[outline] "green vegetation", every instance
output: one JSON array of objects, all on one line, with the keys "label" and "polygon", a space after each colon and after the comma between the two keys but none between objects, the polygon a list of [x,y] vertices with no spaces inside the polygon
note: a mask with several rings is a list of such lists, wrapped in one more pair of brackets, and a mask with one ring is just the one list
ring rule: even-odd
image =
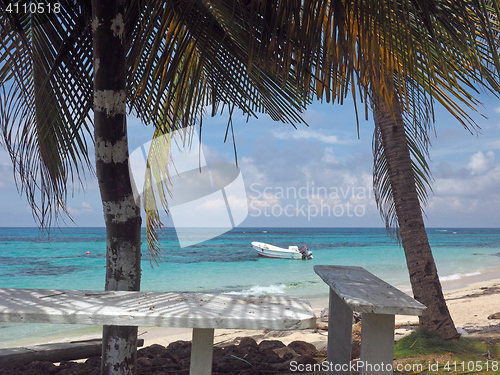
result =
[{"label": "green vegetation", "polygon": [[434,354],[439,353],[468,353],[478,355],[486,353],[491,346],[480,342],[462,337],[458,340],[446,340],[436,334],[423,329],[418,329],[408,336],[398,341],[395,346],[394,353],[395,358],[398,359],[420,355]]},{"label": "green vegetation", "polygon": [[[483,342],[462,337],[458,340],[446,340],[436,334],[423,329],[419,329],[396,343],[394,350],[394,374],[444,375],[457,374],[463,375],[468,374],[500,374],[500,343]],[[302,373],[308,375],[325,375],[325,372]],[[282,375],[291,375],[295,373],[282,374]],[[357,372],[352,372],[353,375],[358,374]]]},{"label": "green vegetation", "polygon": [[500,344],[486,343],[462,337],[458,340],[446,340],[433,333],[420,329],[400,340],[395,346],[394,353],[395,361],[394,374],[448,374],[452,373],[469,374],[500,374]]}]

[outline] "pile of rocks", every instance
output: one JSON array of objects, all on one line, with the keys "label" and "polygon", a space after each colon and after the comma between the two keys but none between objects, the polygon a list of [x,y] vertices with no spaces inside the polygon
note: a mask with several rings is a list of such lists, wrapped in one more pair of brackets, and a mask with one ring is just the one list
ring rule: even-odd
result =
[{"label": "pile of rocks", "polygon": [[[213,375],[260,375],[264,373],[279,373],[290,371],[292,360],[297,364],[314,364],[324,358],[316,358],[317,350],[315,346],[309,343],[301,341],[295,341],[286,346],[281,341],[275,340],[265,340],[257,344],[253,338],[246,337],[238,340],[237,344],[230,344],[223,347],[214,347],[213,358]],[[137,374],[152,374],[159,375],[174,374],[185,375],[189,374],[191,342],[185,341],[178,341],[170,344],[166,347],[159,345],[153,345],[139,350],[137,361]],[[13,366],[9,368],[0,369],[1,375],[100,375],[100,357],[93,357],[83,363],[69,362],[62,362],[57,366],[48,362],[35,362],[25,365]]]},{"label": "pile of rocks", "polygon": [[[314,345],[301,341],[295,341],[286,346],[281,341],[275,340],[265,340],[258,344],[251,336],[240,339],[238,344],[232,344],[222,347],[214,347],[212,373],[215,375],[220,374],[249,375],[273,372],[277,373],[290,370],[290,361],[296,361],[297,364],[317,364],[315,357],[317,351]],[[185,370],[188,374],[190,360],[191,342],[185,341],[178,341],[170,344],[167,348],[160,345],[155,345],[142,349],[138,353],[138,374],[157,374],[173,372],[180,374]],[[163,372],[157,371],[161,368]]]}]

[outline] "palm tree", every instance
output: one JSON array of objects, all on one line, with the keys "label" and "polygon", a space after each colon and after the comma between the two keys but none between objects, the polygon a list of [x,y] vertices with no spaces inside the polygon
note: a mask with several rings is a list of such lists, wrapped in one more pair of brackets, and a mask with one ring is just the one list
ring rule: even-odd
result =
[{"label": "palm tree", "polygon": [[393,113],[374,108],[375,133],[374,146],[375,161],[374,174],[375,192],[377,203],[382,210],[389,206],[390,213],[386,212],[386,223],[390,229],[392,221],[398,225],[400,237],[405,254],[413,293],[415,298],[427,307],[420,319],[420,323],[428,329],[439,333],[444,337],[450,339],[459,337],[445,301],[440,282],[425,228],[419,198],[418,188],[424,187],[411,156],[410,149],[420,161],[425,173],[429,172],[423,153],[419,150],[413,134],[408,132],[403,116],[402,110],[396,95],[394,101]]},{"label": "palm tree", "polygon": [[[0,57],[4,65],[0,70],[1,98],[1,128],[5,144],[11,155],[20,185],[41,225],[48,226],[57,210],[64,210],[68,183],[80,179],[85,168],[93,169],[85,135],[94,135],[96,172],[100,187],[107,229],[107,257],[106,290],[139,290],[140,231],[139,202],[134,201],[126,161],[128,157],[125,111],[127,107],[147,123],[156,124],[156,133],[162,134],[200,121],[205,103],[211,104],[214,115],[222,105],[235,106],[249,116],[265,110],[275,120],[293,123],[301,122],[298,114],[313,93],[319,98],[342,101],[350,89],[356,99],[355,86],[365,104],[370,97],[381,138],[379,160],[386,160],[390,184],[384,186],[396,185],[394,174],[408,173],[407,180],[416,178],[415,162],[400,171],[390,165],[392,142],[402,141],[402,137],[391,138],[386,131],[391,119],[404,128],[404,134],[416,134],[409,125],[415,126],[433,110],[426,106],[433,98],[446,106],[465,124],[467,117],[450,97],[470,106],[476,105],[474,98],[462,89],[460,84],[471,87],[470,82],[481,82],[481,74],[494,83],[487,64],[499,67],[492,31],[497,22],[486,13],[500,14],[495,2],[486,7],[479,2],[429,0],[416,4],[411,1],[386,1],[383,5],[370,1],[312,1],[284,2],[238,0],[212,2],[208,0],[130,1],[125,5],[118,1],[74,1],[60,1],[57,14],[12,12],[12,3],[0,1]],[[133,371],[137,328],[108,327],[104,329],[103,368],[104,372]],[[415,297],[425,302],[426,293],[442,298],[430,249],[426,254],[409,249],[407,256]],[[380,189],[379,202],[383,208],[387,198],[394,196],[394,206],[388,203],[390,217],[397,215],[405,249],[416,239],[426,241],[422,234],[414,238],[403,223],[405,217],[396,192],[406,188]],[[436,309],[430,308],[426,321],[436,322],[430,328],[439,331],[449,317],[449,312],[436,317]],[[153,212],[148,218],[148,227],[154,229],[159,223]],[[398,121],[400,113],[415,119],[415,123]],[[423,275],[415,266],[420,264],[421,253],[426,265]],[[121,361],[111,355],[114,347],[119,348]],[[422,194],[421,179],[416,179],[416,190]],[[422,279],[426,282],[424,288],[414,288]],[[421,134],[425,138],[426,128],[420,126]],[[420,210],[417,197],[412,204]]]},{"label": "palm tree", "polygon": [[[499,91],[497,73],[490,67],[498,67],[498,58],[493,41],[495,36],[483,26],[497,21],[485,16],[499,11],[493,3],[488,7],[478,3],[472,4],[461,2],[454,8],[441,7],[422,9],[414,9],[416,13],[427,10],[423,25],[406,21],[407,17],[397,8],[389,10],[381,23],[383,27],[373,32],[380,38],[386,27],[380,54],[388,53],[394,73],[389,76],[382,76],[376,62],[388,62],[373,54],[364,68],[368,71],[368,89],[375,123],[374,142],[374,184],[376,200],[389,231],[395,227],[403,246],[414,297],[428,307],[419,321],[423,326],[449,339],[459,337],[445,302],[436,267],[426,232],[420,203],[426,205],[426,187],[430,187],[431,174],[426,159],[428,152],[428,132],[433,114],[433,100],[439,101],[467,128],[474,125],[466,113],[446,93],[472,109],[476,100],[463,89],[486,84],[488,89]],[[410,54],[400,49],[404,37],[413,41]],[[401,35],[402,29],[407,30],[407,35]],[[392,107],[386,104],[392,99]]]},{"label": "palm tree", "polygon": [[[300,122],[301,99],[297,94],[291,70],[280,72],[259,64],[263,57],[258,37],[231,20],[231,3],[216,10],[205,1],[131,1],[95,0],[90,1],[62,1],[49,11],[32,13],[24,12],[22,3],[0,2],[0,46],[2,65],[0,72],[2,118],[0,124],[5,145],[10,153],[17,177],[39,223],[48,227],[59,209],[65,211],[67,184],[81,178],[85,166],[93,171],[85,136],[93,137],[95,147],[95,171],[99,184],[106,226],[107,240],[105,290],[140,290],[141,233],[140,203],[134,199],[132,178],[129,173],[126,116],[127,106],[145,122],[157,124],[156,133],[166,133],[197,122],[202,114],[204,105],[210,104],[215,112],[222,105],[237,107],[247,116],[266,111],[275,120],[294,123]],[[137,327],[105,326],[103,330],[102,374],[135,373],[137,333]],[[148,225],[154,225],[157,216],[149,215]],[[226,25],[219,22],[219,17],[225,17]]]}]

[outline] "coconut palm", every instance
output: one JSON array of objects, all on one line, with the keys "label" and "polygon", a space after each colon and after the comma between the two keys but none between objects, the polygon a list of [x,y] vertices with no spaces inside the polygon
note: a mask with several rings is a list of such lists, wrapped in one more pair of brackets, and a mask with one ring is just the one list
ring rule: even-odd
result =
[{"label": "coconut palm", "polygon": [[[246,116],[265,111],[275,120],[293,123],[300,122],[301,98],[297,94],[291,69],[280,71],[259,64],[263,57],[258,36],[230,21],[231,3],[217,10],[204,1],[91,1],[62,1],[42,12],[24,12],[23,3],[0,2],[0,46],[2,66],[0,70],[1,98],[0,123],[4,143],[11,156],[17,177],[36,218],[42,226],[49,226],[58,209],[64,211],[68,185],[82,178],[84,169],[94,171],[86,140],[93,137],[95,148],[95,173],[99,184],[106,226],[107,244],[105,290],[140,290],[141,230],[140,203],[134,199],[132,178],[129,173],[126,116],[127,107],[146,123],[156,124],[156,130],[165,133],[198,122],[207,103],[212,106],[214,115],[223,105],[239,108]],[[103,332],[102,373],[135,373],[137,327],[105,326]],[[219,23],[219,17],[225,17],[227,24]]]},{"label": "coconut palm", "polygon": [[[443,4],[430,2],[420,4],[409,3],[404,6],[387,7],[387,11],[380,18],[372,20],[372,35],[381,42],[378,48],[363,47],[365,54],[357,70],[367,72],[364,77],[375,123],[374,142],[374,187],[376,199],[389,231],[395,228],[403,246],[414,297],[428,307],[419,321],[428,329],[439,333],[446,338],[456,338],[458,335],[446,305],[425,228],[420,204],[425,205],[427,196],[425,188],[430,187],[431,174],[426,159],[428,152],[428,132],[431,128],[433,115],[433,101],[441,102],[466,128],[474,128],[474,124],[459,103],[474,109],[477,102],[466,90],[486,84],[487,89],[498,91],[498,65],[493,33],[485,25],[496,25],[496,20],[487,16],[499,12],[495,3],[485,4],[460,2]],[[392,74],[384,76],[379,64],[388,64],[392,69]],[[411,13],[423,15],[422,20],[418,22],[407,15],[408,9]]]},{"label": "coconut palm", "polygon": [[[12,11],[12,3],[0,1],[0,41],[1,126],[4,142],[11,155],[20,185],[41,224],[47,226],[58,210],[64,211],[68,183],[79,182],[86,168],[93,170],[86,135],[92,136],[95,144],[95,169],[101,192],[107,230],[107,257],[106,290],[138,290],[140,285],[140,219],[138,202],[132,199],[133,189],[127,163],[126,108],[138,115],[144,123],[155,123],[157,135],[200,122],[205,104],[211,104],[214,115],[223,105],[234,106],[249,115],[264,111],[276,120],[293,123],[301,122],[297,114],[313,94],[328,101],[343,101],[349,90],[373,107],[377,124],[376,171],[379,203],[389,219],[397,217],[406,254],[415,297],[430,306],[426,325],[437,331],[450,320],[448,312],[432,305],[437,298],[444,304],[431,253],[412,250],[412,241],[425,241],[422,222],[418,238],[401,222],[407,219],[399,202],[407,187],[417,193],[412,205],[421,216],[418,198],[423,196],[427,168],[423,158],[427,128],[421,125],[432,112],[432,100],[440,102],[465,124],[470,120],[455,101],[474,107],[476,102],[462,87],[470,88],[484,77],[493,85],[495,81],[489,65],[498,66],[493,37],[496,20],[485,15],[499,13],[494,3],[430,0],[417,3],[410,1],[249,1],[172,0],[167,2],[147,0],[115,1],[59,1],[58,12],[28,13]],[[103,372],[133,371],[137,329],[132,327],[106,327],[103,339]],[[399,135],[404,134],[405,147],[418,156],[417,163],[408,158],[393,168],[390,162],[404,137],[390,137],[384,129],[396,129],[399,123]],[[403,173],[417,184],[395,188],[397,182],[394,176]],[[150,213],[147,224],[152,228],[158,225],[158,217]],[[124,361],[110,356],[119,352]],[[454,337],[452,325],[446,336]]]}]

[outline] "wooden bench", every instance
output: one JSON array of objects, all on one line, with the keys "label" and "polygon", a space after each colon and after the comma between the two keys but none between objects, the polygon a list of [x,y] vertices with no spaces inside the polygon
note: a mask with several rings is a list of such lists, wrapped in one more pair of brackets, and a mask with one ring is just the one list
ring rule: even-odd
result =
[{"label": "wooden bench", "polygon": [[323,281],[330,286],[329,300],[328,357],[330,371],[326,374],[350,374],[352,327],[352,311],[362,312],[361,347],[361,358],[356,368],[361,375],[374,374],[392,374],[394,342],[395,315],[421,315],[426,307],[406,294],[390,285],[372,274],[361,267],[315,265],[314,270]]},{"label": "wooden bench", "polygon": [[0,289],[0,322],[106,325],[179,327],[193,329],[190,374],[195,375],[211,375],[212,363],[214,328],[261,330],[265,329],[280,330],[290,330],[315,328],[316,318],[309,303],[306,299],[277,296],[247,296],[220,294],[142,292],[113,292],[39,289]]}]

